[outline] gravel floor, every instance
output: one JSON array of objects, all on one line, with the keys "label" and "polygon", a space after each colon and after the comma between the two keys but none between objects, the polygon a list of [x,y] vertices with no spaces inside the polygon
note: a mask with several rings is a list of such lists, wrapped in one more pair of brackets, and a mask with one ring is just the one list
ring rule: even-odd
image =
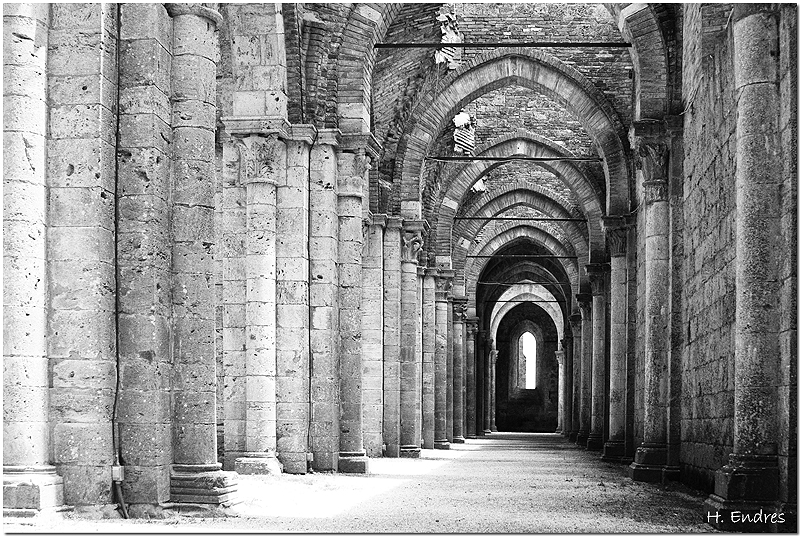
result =
[{"label": "gravel floor", "polygon": [[5,531],[147,532],[186,533],[241,531],[278,532],[358,532],[556,533],[609,532],[662,533],[713,532],[703,521],[702,502],[705,497],[675,484],[665,486],[633,482],[625,476],[625,467],[599,461],[599,454],[586,452],[555,434],[523,434],[497,433],[486,439],[470,440],[447,451],[423,451],[422,459],[371,459],[372,474],[367,477],[336,474],[284,475],[273,477],[241,476],[240,488],[242,503],[231,509],[227,517],[204,518],[172,515],[162,520],[85,520],[72,513],[58,523],[44,519],[34,522],[4,519]]}]

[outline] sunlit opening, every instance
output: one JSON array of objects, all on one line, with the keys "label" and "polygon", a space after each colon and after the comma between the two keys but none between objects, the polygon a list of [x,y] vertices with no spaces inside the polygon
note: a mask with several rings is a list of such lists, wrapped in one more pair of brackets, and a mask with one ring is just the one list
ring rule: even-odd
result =
[{"label": "sunlit opening", "polygon": [[529,332],[527,332],[522,335],[522,349],[525,360],[525,389],[536,389],[536,341],[534,336]]}]

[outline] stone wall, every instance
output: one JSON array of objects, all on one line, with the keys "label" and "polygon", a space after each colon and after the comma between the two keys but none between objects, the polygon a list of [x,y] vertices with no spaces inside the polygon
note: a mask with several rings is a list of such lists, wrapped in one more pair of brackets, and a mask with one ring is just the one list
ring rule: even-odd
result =
[{"label": "stone wall", "polygon": [[[682,426],[683,443],[681,451],[682,477],[689,484],[712,491],[714,471],[725,464],[733,447],[734,345],[735,313],[735,184],[734,173],[736,112],[733,90],[733,68],[729,33],[721,13],[715,11],[714,25],[710,26],[710,14],[704,14],[705,8],[687,5],[684,28],[685,48],[687,111],[684,117],[685,160],[684,171],[685,260],[684,265],[684,350]],[[698,63],[693,55],[702,50]]]}]

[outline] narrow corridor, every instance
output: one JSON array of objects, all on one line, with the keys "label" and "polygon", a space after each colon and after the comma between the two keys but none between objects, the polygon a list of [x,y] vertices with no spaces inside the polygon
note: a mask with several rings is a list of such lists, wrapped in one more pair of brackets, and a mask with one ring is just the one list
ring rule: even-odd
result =
[{"label": "narrow corridor", "polygon": [[[83,521],[72,519],[58,525],[59,530],[159,530],[158,526],[183,530],[252,530],[268,532],[443,532],[476,533],[596,532],[675,533],[713,531],[702,522],[702,498],[679,485],[665,487],[631,481],[625,474],[625,466],[600,462],[595,453],[587,452],[555,434],[494,433],[489,437],[452,446],[451,451],[424,450],[420,459],[378,458],[370,461],[373,474],[367,477],[332,473],[318,473],[310,475],[242,476],[240,481],[241,503],[233,508],[239,516],[213,519],[181,517],[177,527],[177,517],[160,520],[131,520]],[[21,527],[6,525],[8,531]],[[36,528],[47,529],[41,522]]]}]

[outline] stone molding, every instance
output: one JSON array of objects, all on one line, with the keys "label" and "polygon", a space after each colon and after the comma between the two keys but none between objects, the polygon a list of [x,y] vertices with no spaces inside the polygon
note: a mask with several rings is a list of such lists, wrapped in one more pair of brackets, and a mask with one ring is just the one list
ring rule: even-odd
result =
[{"label": "stone molding", "polygon": [[385,228],[387,224],[387,214],[371,214],[371,218],[370,225],[374,226],[378,226],[382,228]]},{"label": "stone molding", "polygon": [[386,216],[385,220],[385,224],[387,229],[403,229],[403,220],[401,217],[393,216]]},{"label": "stone molding", "polygon": [[164,6],[169,16],[173,18],[177,16],[186,15],[195,15],[206,19],[218,26],[223,22],[223,18],[220,13],[214,10],[197,3],[165,3]]},{"label": "stone molding", "polygon": [[342,150],[351,151],[359,151],[363,150],[368,157],[374,161],[379,159],[382,147],[376,137],[371,133],[364,133],[362,134],[341,134],[340,146]]}]

